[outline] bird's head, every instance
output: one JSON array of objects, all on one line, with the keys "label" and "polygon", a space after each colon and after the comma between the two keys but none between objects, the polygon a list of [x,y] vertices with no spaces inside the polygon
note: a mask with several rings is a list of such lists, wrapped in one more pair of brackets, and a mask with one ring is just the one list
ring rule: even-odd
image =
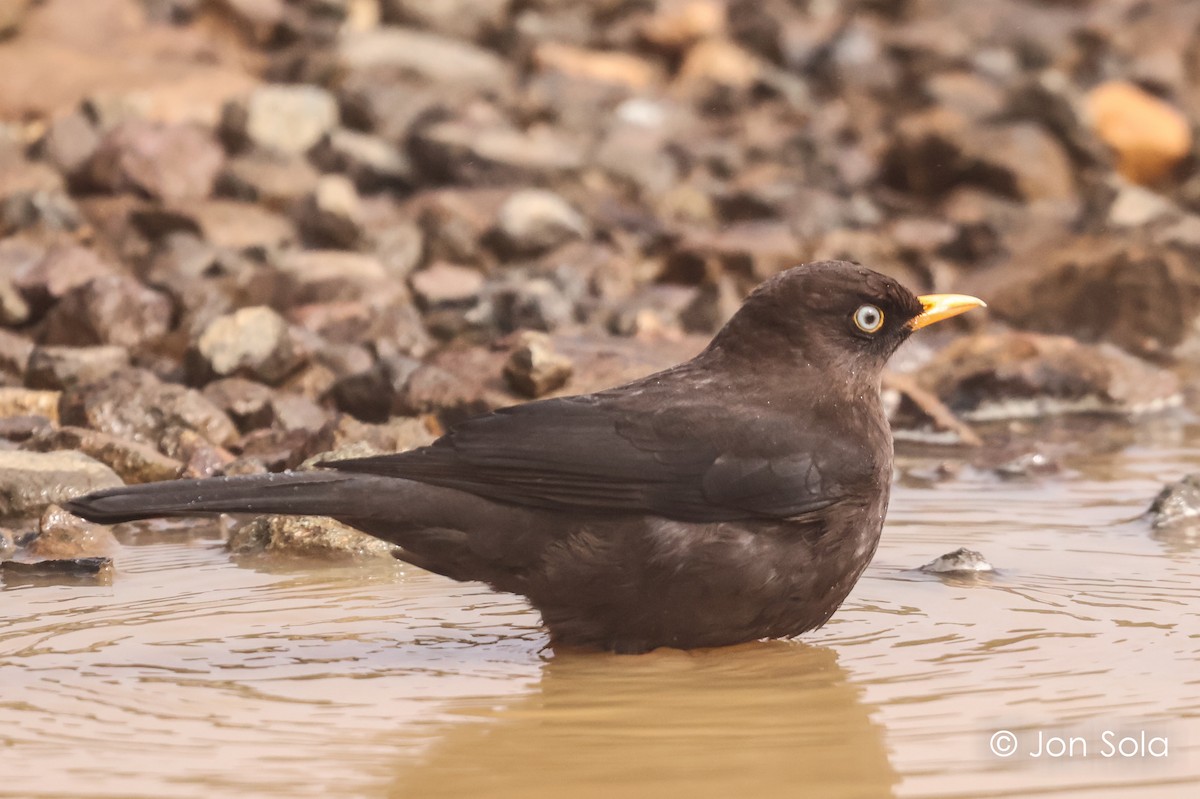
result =
[{"label": "bird's head", "polygon": [[761,284],[714,340],[712,349],[734,349],[758,358],[784,356],[821,369],[837,366],[876,383],[887,360],[915,330],[986,304],[982,300],[963,295],[937,294],[917,296],[892,278],[859,265],[841,261],[823,261],[790,268]]}]

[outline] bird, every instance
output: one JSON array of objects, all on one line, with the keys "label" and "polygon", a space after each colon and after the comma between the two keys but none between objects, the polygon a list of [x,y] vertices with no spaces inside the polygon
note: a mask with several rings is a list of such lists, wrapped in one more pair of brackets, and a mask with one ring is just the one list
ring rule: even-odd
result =
[{"label": "bird", "polygon": [[67,510],[90,521],[109,524],[147,518],[242,513],[328,516],[397,546],[397,558],[456,581],[483,581],[496,591],[522,595],[540,614],[552,647],[642,654],[660,647],[705,648],[802,635],[824,624],[847,597],[877,549],[888,505],[894,445],[880,394],[883,367],[902,342],[920,328],[986,304],[974,297],[952,294],[915,295],[893,278],[852,262],[820,261],[784,270],[761,283],[698,355],[669,369],[596,393],[541,399],[463,420],[428,446],[396,454],[323,462],[317,470],[161,482],[97,491],[67,503]]}]

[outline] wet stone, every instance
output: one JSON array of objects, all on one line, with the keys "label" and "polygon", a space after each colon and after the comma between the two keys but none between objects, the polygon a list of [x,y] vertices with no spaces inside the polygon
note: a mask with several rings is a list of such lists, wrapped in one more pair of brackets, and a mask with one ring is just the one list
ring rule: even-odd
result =
[{"label": "wet stone", "polygon": [[228,546],[234,555],[268,554],[307,558],[354,560],[376,558],[392,558],[394,546],[329,518],[313,516],[262,516],[237,529],[229,539]]},{"label": "wet stone", "polygon": [[969,575],[994,572],[994,568],[981,553],[965,548],[960,548],[954,551],[941,556],[920,567],[919,571],[931,574],[942,575]]},{"label": "wet stone", "polygon": [[1175,530],[1185,528],[1195,528],[1200,522],[1200,473],[1188,474],[1177,482],[1166,485],[1155,498],[1146,514],[1154,530]]},{"label": "wet stone", "polygon": [[27,553],[33,557],[56,560],[71,560],[109,556],[120,547],[108,526],[91,523],[77,517],[55,504],[46,508],[39,520],[38,533],[26,546]]},{"label": "wet stone", "polygon": [[109,467],[79,452],[34,453],[18,451],[0,451],[0,518],[41,512],[48,504],[64,502],[74,497],[96,490],[122,486],[123,482]]}]

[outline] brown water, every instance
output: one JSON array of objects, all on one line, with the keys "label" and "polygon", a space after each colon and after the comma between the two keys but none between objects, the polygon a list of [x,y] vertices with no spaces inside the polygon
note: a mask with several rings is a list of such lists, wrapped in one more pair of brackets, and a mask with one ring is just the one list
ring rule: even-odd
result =
[{"label": "brown water", "polygon": [[[1200,429],[1164,422],[1083,436],[1097,451],[1066,458],[1063,472],[1030,479],[1002,480],[985,470],[965,468],[951,479],[931,480],[937,460],[903,458],[883,543],[872,567],[831,624],[803,640],[696,653],[662,652],[636,657],[560,655],[547,651],[535,617],[520,601],[401,566],[256,568],[232,563],[213,535],[127,537],[111,585],[7,585],[0,594],[0,797],[174,797],[245,796],[548,797],[575,796],[788,797],[1193,796],[1200,777],[1200,539],[1156,539],[1136,516],[1163,482],[1200,468]],[[962,544],[982,551],[1002,571],[978,581],[933,579],[908,570]],[[1143,756],[1106,758],[1105,732],[1166,740]],[[1033,757],[1039,735],[1076,739],[1071,757]],[[1000,729],[1015,733],[1019,751],[1005,759],[989,752],[989,740]]]}]

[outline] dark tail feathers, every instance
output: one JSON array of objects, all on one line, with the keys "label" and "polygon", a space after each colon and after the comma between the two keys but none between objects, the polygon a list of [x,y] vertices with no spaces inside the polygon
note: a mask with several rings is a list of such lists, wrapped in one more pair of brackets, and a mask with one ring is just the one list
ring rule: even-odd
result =
[{"label": "dark tail feathers", "polygon": [[300,515],[357,516],[378,487],[372,478],[342,473],[314,471],[162,482],[103,490],[70,501],[64,505],[71,513],[93,522],[108,524],[163,516],[188,516],[221,513],[258,513]]}]

